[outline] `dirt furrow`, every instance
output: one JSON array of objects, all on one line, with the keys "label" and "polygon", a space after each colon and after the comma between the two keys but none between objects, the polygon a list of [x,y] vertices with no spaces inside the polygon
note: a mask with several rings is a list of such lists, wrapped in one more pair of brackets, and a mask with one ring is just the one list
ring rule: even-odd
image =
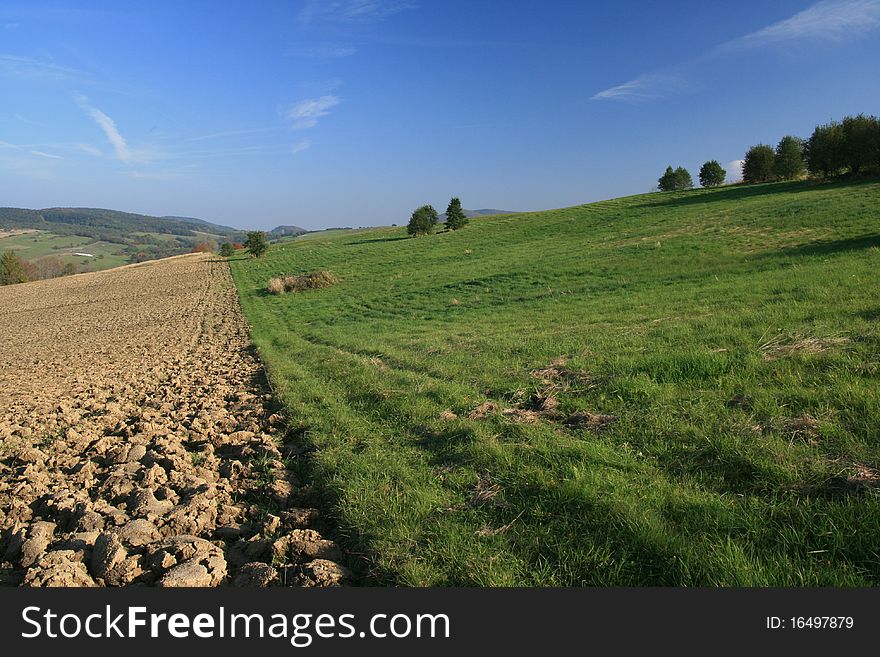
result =
[{"label": "dirt furrow", "polygon": [[0,583],[31,586],[156,585],[160,586],[273,585],[327,586],[344,583],[350,577],[337,545],[321,536],[319,511],[299,506],[307,489],[293,473],[302,452],[294,442],[286,443],[282,417],[270,412],[271,402],[258,359],[254,356],[226,262],[194,254],[97,273],[0,288]]}]

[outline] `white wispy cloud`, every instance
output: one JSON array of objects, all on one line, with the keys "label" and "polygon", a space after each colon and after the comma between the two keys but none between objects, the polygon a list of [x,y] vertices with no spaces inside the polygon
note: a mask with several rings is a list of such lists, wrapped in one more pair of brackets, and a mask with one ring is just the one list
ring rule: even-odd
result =
[{"label": "white wispy cloud", "polygon": [[112,146],[118,159],[125,163],[131,163],[133,159],[132,154],[125,140],[118,130],[113,119],[98,109],[90,105],[87,98],[81,94],[77,94],[73,98],[83,111],[95,121],[100,128],[104,131],[105,135]]},{"label": "white wispy cloud", "polygon": [[311,146],[310,140],[305,139],[293,144],[291,148],[291,154],[295,155],[307,149]]},{"label": "white wispy cloud", "polygon": [[104,157],[104,153],[97,148],[89,144],[83,143],[74,143],[74,148],[90,155],[97,157]]},{"label": "white wispy cloud", "polygon": [[30,57],[0,53],[0,77],[10,77],[36,79],[56,79],[54,80],[81,78],[86,77],[83,73],[72,68],[59,65],[52,61],[40,60]]},{"label": "white wispy cloud", "polygon": [[50,159],[64,159],[62,156],[35,149],[30,145],[24,145],[16,144],[0,140],[0,148],[6,149]]},{"label": "white wispy cloud", "polygon": [[291,129],[304,129],[313,127],[317,124],[319,119],[329,114],[329,110],[339,104],[340,100],[337,96],[331,95],[326,95],[320,97],[301,101],[295,104],[284,113],[285,118],[291,122]]},{"label": "white wispy cloud", "polygon": [[37,150],[30,150],[29,152],[34,155],[47,158],[54,159],[63,159],[63,157],[58,155],[52,154]]},{"label": "white wispy cloud", "polygon": [[200,141],[218,139],[256,134],[283,130],[282,126],[269,126],[268,127],[241,129],[216,132],[189,138],[186,141]]},{"label": "white wispy cloud", "polygon": [[634,79],[619,85],[601,91],[593,95],[591,100],[611,100],[631,102],[638,102],[659,99],[679,90],[685,86],[684,80],[676,76],[659,74],[644,74]]},{"label": "white wispy cloud", "polygon": [[308,0],[299,15],[300,23],[308,24],[316,20],[327,20],[341,22],[377,22],[402,11],[415,8],[416,4],[409,0]]},{"label": "white wispy cloud", "polygon": [[178,172],[163,171],[159,172],[146,172],[138,170],[133,170],[129,172],[129,177],[138,180],[169,180],[180,177],[182,174]]},{"label": "white wispy cloud", "polygon": [[[848,39],[859,37],[880,28],[880,0],[823,0],[792,16],[717,46],[708,52],[676,68],[680,71],[685,70],[704,60],[733,53],[775,45],[805,41],[839,42]],[[646,73],[622,84],[600,91],[592,96],[591,100],[610,100],[634,102],[660,99],[682,90],[687,85],[683,77],[666,75],[659,73]]]},{"label": "white wispy cloud", "polygon": [[719,51],[749,49],[799,40],[841,41],[863,35],[880,27],[880,0],[824,0],[788,18],[719,46]]},{"label": "white wispy cloud", "polygon": [[355,47],[349,45],[335,44],[315,44],[311,45],[303,45],[291,48],[284,54],[288,56],[304,57],[316,59],[338,59],[348,57],[354,55],[357,51]]},{"label": "white wispy cloud", "polygon": [[742,180],[743,176],[742,172],[745,160],[741,159],[737,159],[727,163],[724,167],[727,174],[727,182],[737,182]]}]

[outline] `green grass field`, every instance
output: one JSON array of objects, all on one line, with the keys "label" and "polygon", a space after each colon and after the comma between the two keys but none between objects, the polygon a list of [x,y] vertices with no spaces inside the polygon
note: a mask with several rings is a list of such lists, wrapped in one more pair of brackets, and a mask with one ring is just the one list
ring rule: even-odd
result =
[{"label": "green grass field", "polygon": [[[291,423],[290,437],[308,445],[308,457],[290,462],[313,481],[314,493],[332,514],[340,538],[366,583],[414,585],[878,585],[880,576],[880,181],[830,184],[785,183],[636,196],[560,210],[474,219],[465,230],[407,239],[404,227],[340,234],[274,246],[263,259],[235,259],[230,264],[255,341]],[[332,288],[272,296],[263,291],[270,276],[328,269],[343,279]]]},{"label": "green grass field", "polygon": [[[123,252],[124,245],[101,241],[96,241],[90,238],[74,235],[58,235],[43,231],[31,230],[10,235],[8,231],[0,231],[0,252],[13,249],[22,259],[31,260],[49,256],[58,257],[64,265],[69,262],[75,263],[80,268],[87,268],[94,271],[120,266],[128,263],[129,259]],[[91,258],[73,255],[77,252],[84,252],[96,256]]]}]

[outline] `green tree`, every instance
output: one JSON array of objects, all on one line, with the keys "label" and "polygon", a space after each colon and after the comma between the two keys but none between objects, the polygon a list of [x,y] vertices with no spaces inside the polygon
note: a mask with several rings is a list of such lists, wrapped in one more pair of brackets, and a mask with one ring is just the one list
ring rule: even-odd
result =
[{"label": "green tree", "polygon": [[806,144],[805,150],[807,167],[810,173],[827,177],[837,175],[846,164],[843,127],[840,123],[833,121],[827,124],[817,126]]},{"label": "green tree", "polygon": [[684,190],[693,188],[693,180],[689,171],[682,167],[677,167],[674,172],[674,184],[676,190]]},{"label": "green tree", "polygon": [[673,191],[675,188],[675,173],[670,164],[666,169],[663,175],[658,180],[658,187],[660,191]]},{"label": "green tree", "polygon": [[411,235],[417,236],[433,232],[435,226],[439,219],[437,211],[430,205],[424,205],[414,210],[407,226],[407,232]]},{"label": "green tree", "polygon": [[229,257],[233,255],[235,250],[233,244],[229,242],[226,242],[221,245],[219,254],[223,257]]},{"label": "green tree", "polygon": [[658,188],[662,191],[672,191],[689,189],[693,187],[693,181],[690,173],[682,167],[678,167],[674,169],[669,165],[664,174],[658,181]]},{"label": "green tree", "polygon": [[3,253],[0,257],[0,285],[6,285],[26,282],[29,280],[25,270],[23,261],[19,258],[15,252],[10,250]]},{"label": "green tree", "polygon": [[842,122],[841,127],[843,134],[843,156],[846,164],[854,174],[858,174],[863,168],[872,166],[880,163],[880,121],[876,116],[859,115],[845,117]]},{"label": "green tree", "polygon": [[726,171],[717,160],[712,160],[704,163],[701,168],[699,174],[700,183],[702,187],[715,187],[720,185],[725,181]]},{"label": "green tree", "polygon": [[261,231],[251,231],[247,233],[247,238],[243,246],[255,257],[261,257],[268,249],[265,232]]},{"label": "green tree", "polygon": [[782,138],[776,147],[774,163],[774,172],[777,178],[784,180],[793,180],[801,177],[806,172],[806,165],[804,159],[804,142],[801,138],[789,135]]},{"label": "green tree", "polygon": [[750,148],[746,153],[743,166],[743,180],[747,183],[756,183],[769,182],[775,180],[775,151],[772,146],[764,144],[758,144]]},{"label": "green tree", "polygon": [[464,227],[468,223],[468,219],[465,215],[458,197],[452,197],[446,210],[446,227],[450,230],[457,230]]}]

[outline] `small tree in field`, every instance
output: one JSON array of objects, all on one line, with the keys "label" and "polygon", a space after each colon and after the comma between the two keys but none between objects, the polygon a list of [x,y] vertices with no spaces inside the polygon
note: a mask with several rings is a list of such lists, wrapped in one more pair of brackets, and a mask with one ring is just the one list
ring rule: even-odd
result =
[{"label": "small tree in field", "polygon": [[433,231],[435,226],[439,219],[437,211],[430,205],[423,205],[414,211],[407,226],[407,233],[414,236],[429,234]]},{"label": "small tree in field", "polygon": [[662,191],[672,191],[689,189],[693,187],[693,181],[690,173],[682,167],[678,167],[673,170],[671,166],[668,166],[663,176],[658,181],[658,188]]},{"label": "small tree in field", "polygon": [[25,270],[23,261],[19,258],[15,252],[10,250],[3,253],[0,257],[0,285],[6,285],[26,282],[29,280]]},{"label": "small tree in field", "polygon": [[235,248],[232,243],[226,242],[221,245],[220,250],[220,255],[223,257],[229,257],[234,254]]},{"label": "small tree in field", "polygon": [[848,116],[843,119],[841,126],[843,134],[843,156],[852,173],[857,174],[865,168],[880,163],[880,121],[877,117],[860,114],[856,116]]},{"label": "small tree in field", "polygon": [[720,185],[724,182],[726,174],[725,170],[718,161],[712,160],[704,163],[701,168],[699,174],[700,183],[702,187],[715,187]]},{"label": "small tree in field", "polygon": [[784,136],[776,148],[774,164],[774,171],[776,176],[782,180],[793,180],[801,177],[806,171],[806,167],[804,159],[804,141],[798,137],[790,136]]},{"label": "small tree in field", "polygon": [[677,167],[674,172],[675,182],[675,189],[680,190],[690,189],[693,188],[693,180],[689,171],[682,167]]},{"label": "small tree in field", "polygon": [[263,231],[251,231],[247,233],[247,238],[244,244],[253,257],[260,257],[269,249],[265,234]]},{"label": "small tree in field", "polygon": [[658,180],[658,187],[660,191],[670,191],[674,190],[675,177],[673,168],[669,165],[663,175]]},{"label": "small tree in field", "polygon": [[833,121],[827,124],[817,126],[806,144],[806,156],[807,166],[811,174],[829,177],[837,175],[845,165],[844,131],[840,123]]},{"label": "small tree in field", "polygon": [[456,197],[453,197],[450,202],[446,210],[446,227],[450,230],[457,230],[464,227],[468,223],[468,219],[463,212],[460,200]]},{"label": "small tree in field", "polygon": [[743,180],[747,183],[760,183],[773,181],[775,178],[775,151],[772,146],[764,144],[759,144],[750,148],[745,155],[743,167]]}]

